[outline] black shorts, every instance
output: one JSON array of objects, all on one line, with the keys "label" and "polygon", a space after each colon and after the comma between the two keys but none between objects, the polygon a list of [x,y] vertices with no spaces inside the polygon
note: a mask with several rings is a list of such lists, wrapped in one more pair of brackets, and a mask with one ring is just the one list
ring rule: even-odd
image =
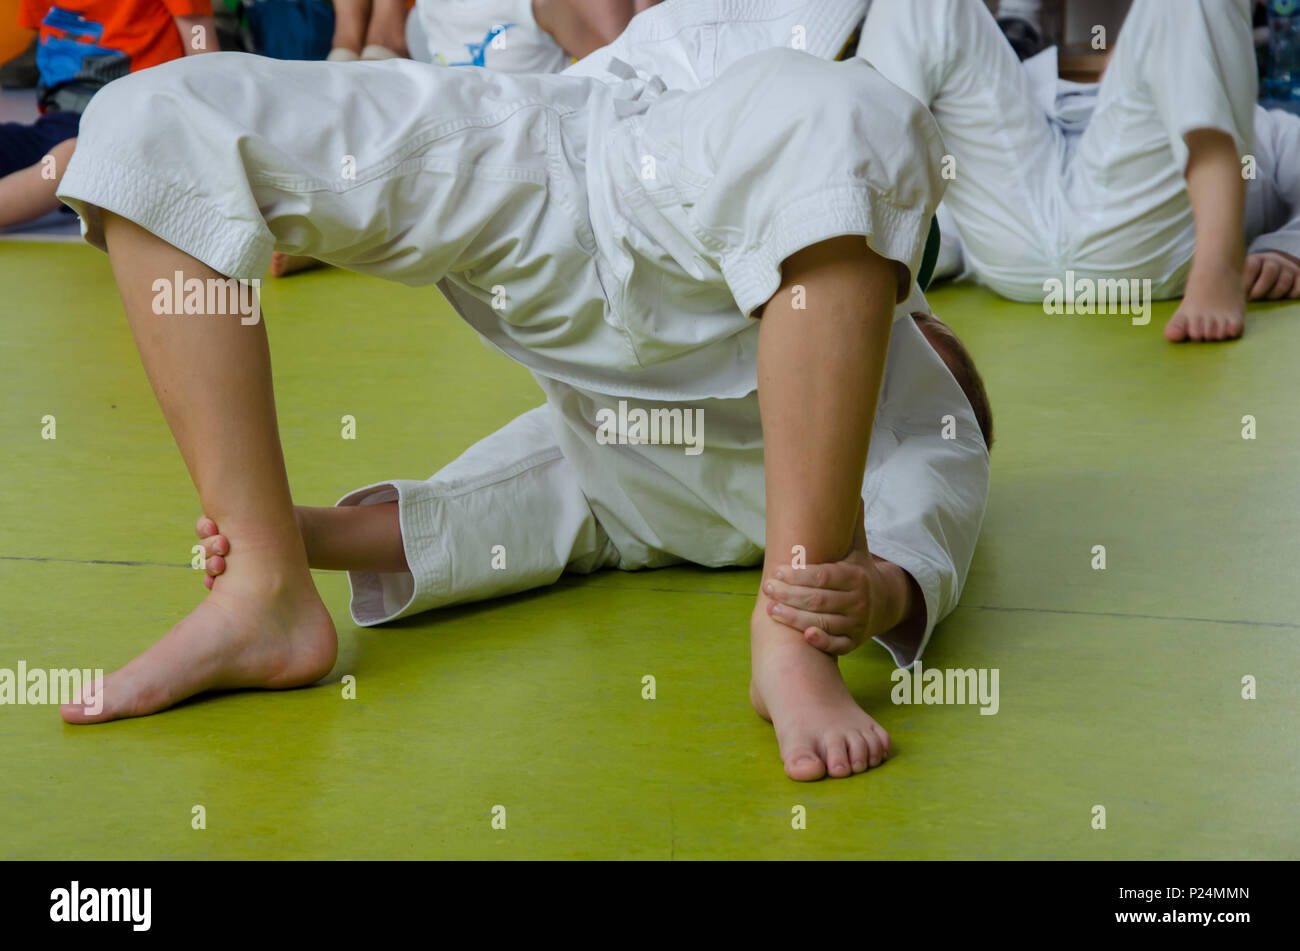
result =
[{"label": "black shorts", "polygon": [[41,116],[33,123],[0,123],[0,177],[36,164],[53,148],[60,143],[77,136],[81,113],[64,111],[51,111]]}]

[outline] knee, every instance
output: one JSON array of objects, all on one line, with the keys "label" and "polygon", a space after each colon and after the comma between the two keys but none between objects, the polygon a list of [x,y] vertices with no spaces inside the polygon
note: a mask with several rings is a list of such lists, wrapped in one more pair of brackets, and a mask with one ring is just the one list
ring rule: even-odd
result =
[{"label": "knee", "polygon": [[1150,34],[1155,39],[1163,38],[1167,34],[1177,34],[1178,29],[1200,24],[1212,32],[1231,30],[1251,34],[1253,18],[1251,0],[1134,0],[1121,28],[1127,36],[1136,33]]},{"label": "knee", "polygon": [[228,98],[231,61],[247,54],[215,52],[193,57],[186,57],[128,75],[109,83],[93,96],[81,120],[80,136],[91,143],[122,136],[141,146],[141,140],[156,140],[174,134],[184,125],[201,122],[204,111],[221,110],[222,90],[226,86]]},{"label": "knee", "polygon": [[904,159],[908,165],[927,172],[932,179],[938,179],[946,150],[938,124],[929,110],[920,100],[887,78],[868,62],[856,58],[847,62],[830,64],[834,68],[830,76],[824,76],[818,94],[829,110],[822,122],[846,124],[858,132],[857,139],[870,143],[878,159],[888,153]]},{"label": "knee", "polygon": [[106,85],[93,96],[82,117],[79,128],[83,151],[101,146],[116,150],[118,139],[125,137],[138,141],[142,138],[150,138],[170,123],[166,112],[167,86],[153,74],[162,67],[155,67],[116,80]]},{"label": "knee", "polygon": [[[827,171],[850,169],[905,205],[930,203],[937,206],[945,149],[936,120],[920,101],[888,80],[865,60],[856,58],[836,63],[787,48],[767,51],[753,59],[749,88],[755,101],[765,103],[762,111],[737,130],[741,139],[775,148],[774,142],[794,143],[807,165],[822,167]],[[807,160],[808,143],[839,144],[815,160]]]},{"label": "knee", "polygon": [[753,101],[763,103],[767,121],[780,121],[784,115],[793,123],[806,123],[813,128],[836,122],[843,123],[850,113],[866,111],[910,113],[919,103],[887,80],[866,61],[854,58],[841,62],[825,60],[808,53],[788,48],[774,48],[754,55],[748,64],[750,76],[740,77],[743,87],[751,91]]}]

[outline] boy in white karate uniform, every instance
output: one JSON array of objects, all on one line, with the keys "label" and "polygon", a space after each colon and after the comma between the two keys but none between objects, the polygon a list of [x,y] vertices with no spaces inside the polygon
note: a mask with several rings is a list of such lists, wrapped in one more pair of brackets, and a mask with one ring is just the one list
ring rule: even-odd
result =
[{"label": "boy in white karate uniform", "polygon": [[[1249,300],[1300,299],[1300,115],[1255,106],[1253,168],[1248,170],[1245,215],[1246,266],[1243,285]],[[1066,155],[1072,154],[1092,118],[1098,99],[1098,86],[1058,79],[1057,50],[1051,47],[1022,65],[1043,115],[1060,130]],[[963,275],[963,256],[959,232],[945,206],[941,205],[937,218],[942,228],[942,243],[934,278],[954,278]]]},{"label": "boy in white karate uniform", "polygon": [[955,165],[944,203],[954,218],[969,265],[981,281],[1003,296],[1022,301],[1043,301],[1045,280],[1064,280],[1067,270],[1087,280],[1151,279],[1154,298],[1185,297],[1165,331],[1170,340],[1219,340],[1240,335],[1243,324],[1244,201],[1242,158],[1251,152],[1257,83],[1248,0],[1135,0],[1115,45],[1091,123],[1072,150],[1058,126],[1048,122],[1018,61],[982,0],[872,0],[857,53],[932,110]]},{"label": "boy in white karate uniform", "polygon": [[[535,372],[549,403],[468,452],[432,490],[401,484],[357,494],[363,516],[395,496],[402,547],[362,546],[399,555],[391,584],[356,573],[354,609],[364,621],[551,580],[565,566],[755,563],[766,544],[765,576],[800,549],[810,563],[837,561],[854,551],[864,494],[883,557],[862,565],[866,628],[908,663],[958,596],[987,492],[987,443],[966,395],[900,302],[907,300],[942,187],[940,138],[928,113],[859,60],[831,63],[862,16],[859,3],[756,0],[737,26],[726,3],[670,3],[645,13],[695,81],[676,91],[609,58],[621,82],[581,75],[511,76],[406,63],[313,65],[214,53],[205,69],[168,69],[116,84],[92,105],[60,195],[80,212],[87,240],[108,250],[146,370],[210,517],[233,553],[207,599],[151,648],[106,679],[95,702],[64,706],[63,717],[77,723],[153,713],[208,688],[303,686],[326,675],[336,659],[336,632],[308,572],[308,544],[293,507],[276,430],[265,325],[211,317],[159,318],[152,310],[158,280],[260,276],[274,249],[413,284],[436,283],[483,338]],[[850,775],[882,760],[889,737],[850,697],[831,655],[845,643],[817,643],[777,621],[761,592],[750,619],[754,706],[774,723],[787,774],[798,780]],[[602,445],[595,437],[600,413],[623,400],[652,408],[704,409],[704,452],[688,456],[681,446]],[[511,508],[505,542],[474,532],[472,497]],[[505,543],[520,573],[482,583],[493,545]],[[761,48],[799,31],[808,52]],[[305,108],[261,109],[264,89]]]}]

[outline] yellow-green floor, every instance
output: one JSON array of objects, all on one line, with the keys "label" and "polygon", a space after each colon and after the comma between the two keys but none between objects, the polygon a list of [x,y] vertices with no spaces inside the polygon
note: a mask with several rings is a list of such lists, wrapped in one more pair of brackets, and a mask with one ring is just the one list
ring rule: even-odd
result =
[{"label": "yellow-green floor", "polygon": [[[1001,712],[981,717],[974,706],[892,706],[887,654],[872,645],[841,663],[852,690],[892,734],[895,756],[882,768],[851,779],[799,786],[783,777],[770,728],[747,705],[747,621],[755,572],[682,569],[570,579],[549,590],[364,631],[350,624],[344,576],[318,575],[341,634],[340,660],[327,685],[286,693],[247,693],[196,702],[160,716],[93,727],[63,726],[55,707],[0,706],[0,858],[482,857],[787,858],[1300,858],[1297,806],[1300,639],[1300,402],[1296,398],[1300,305],[1253,307],[1241,343],[1171,347],[1159,336],[1169,303],[1142,329],[1121,318],[1055,318],[966,287],[932,294],[934,309],[960,331],[983,369],[998,422],[990,506],[962,607],[937,630],[928,665],[1000,669]],[[197,503],[135,355],[104,255],[80,245],[0,245],[0,500],[0,667],[118,667],[159,636],[204,593],[188,562]],[[296,499],[329,505],[346,490],[387,477],[425,477],[472,442],[541,400],[528,374],[485,349],[437,295],[328,271],[270,283],[263,296],[272,342],[281,426]],[[355,674],[358,699],[342,700],[338,679]],[[357,417],[357,440],[340,439],[342,415]],[[57,440],[41,440],[41,418],[57,417]],[[657,700],[641,699],[643,675],[657,677]],[[1107,570],[1092,570],[1092,546],[1106,546]],[[1259,438],[1242,440],[1242,416],[1255,416]],[[807,807],[807,829],[791,829],[793,806]],[[1258,679],[1258,699],[1241,699],[1245,675]],[[507,829],[491,828],[493,806],[506,806]],[[1106,830],[1092,829],[1093,806],[1106,807]],[[191,828],[193,806],[206,809],[206,830]]]}]

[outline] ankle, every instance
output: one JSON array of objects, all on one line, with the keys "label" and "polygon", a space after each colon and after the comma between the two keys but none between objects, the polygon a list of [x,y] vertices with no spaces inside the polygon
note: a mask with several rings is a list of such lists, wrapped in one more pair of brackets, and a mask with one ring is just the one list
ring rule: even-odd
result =
[{"label": "ankle", "polygon": [[900,566],[882,559],[877,559],[889,591],[886,597],[888,608],[880,634],[893,632],[896,636],[919,637],[924,630],[926,615],[924,596],[914,578]]},{"label": "ankle", "polygon": [[301,529],[296,519],[281,525],[269,525],[263,522],[247,523],[230,515],[212,517],[229,542],[231,551],[239,554],[230,559],[226,574],[233,572],[244,574],[240,569],[247,568],[249,573],[262,576],[291,578],[307,569],[307,558]]},{"label": "ankle", "polygon": [[767,614],[767,599],[761,595],[751,615],[751,661],[756,664],[761,660],[769,664],[780,664],[782,657],[795,659],[806,653],[830,657],[806,642],[802,633],[775,620]]}]

